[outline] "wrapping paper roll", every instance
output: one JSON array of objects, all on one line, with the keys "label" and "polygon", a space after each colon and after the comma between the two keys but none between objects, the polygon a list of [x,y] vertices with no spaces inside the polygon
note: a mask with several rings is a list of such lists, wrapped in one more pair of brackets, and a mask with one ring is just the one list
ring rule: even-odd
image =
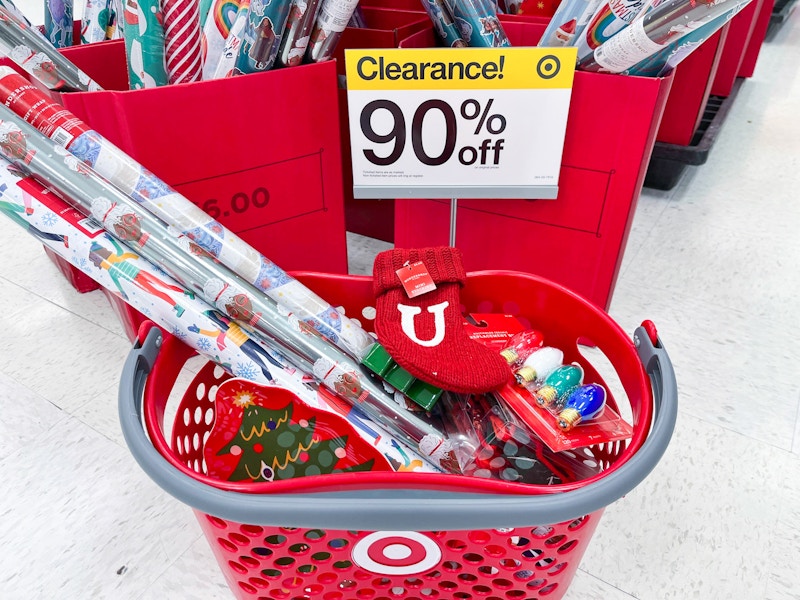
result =
[{"label": "wrapping paper roll", "polygon": [[249,20],[250,0],[240,0],[238,11],[227,37],[224,47],[218,59],[215,69],[211,73],[209,77],[215,79],[233,76],[239,49],[242,44],[244,32]]},{"label": "wrapping paper roll", "polygon": [[310,62],[321,62],[331,59],[341,36],[353,14],[359,0],[322,0],[314,27],[311,34],[306,60]]},{"label": "wrapping paper roll", "polygon": [[169,84],[176,84],[197,81],[201,80],[202,70],[201,36],[199,12],[196,0],[163,0],[165,40],[165,58]]},{"label": "wrapping paper roll", "polygon": [[16,19],[28,27],[31,27],[31,23],[27,18],[16,6],[11,0],[0,0],[0,6],[8,12],[13,14]]},{"label": "wrapping paper roll", "polygon": [[90,168],[23,120],[7,107],[0,105],[0,153],[23,172],[32,176],[102,224],[105,229],[163,270],[186,289],[202,297],[210,304],[245,327],[250,327],[259,341],[288,358],[292,363],[351,406],[355,406],[423,455],[437,467],[458,472],[459,467],[441,424],[429,421],[407,409],[405,397],[374,379],[351,358],[298,319],[290,310],[259,291],[195,244],[193,240],[166,226],[161,220],[147,212],[124,192],[108,183]]},{"label": "wrapping paper roll", "polygon": [[462,39],[460,30],[456,25],[455,20],[445,0],[421,0],[422,5],[433,23],[434,29],[439,39],[445,47],[466,47],[467,43]]},{"label": "wrapping paper roll", "polygon": [[239,47],[235,68],[235,74],[245,74],[263,71],[271,69],[277,57],[291,5],[291,0],[251,0],[248,16],[248,20],[244,27],[242,43]]},{"label": "wrapping paper roll", "polygon": [[86,44],[104,41],[107,37],[108,31],[112,24],[111,20],[112,18],[111,6],[109,0],[87,0],[82,20],[81,29],[81,44]]},{"label": "wrapping paper roll", "polygon": [[591,18],[602,0],[563,0],[559,5],[548,26],[545,30],[537,46],[556,47],[573,45],[573,40],[579,39]]},{"label": "wrapping paper roll", "polygon": [[604,43],[629,25],[646,4],[646,0],[603,0],[598,6],[580,35],[574,36],[571,45],[578,47],[578,61],[591,55],[597,47]]},{"label": "wrapping paper roll", "polygon": [[319,388],[278,354],[261,345],[241,327],[186,290],[133,250],[100,230],[95,222],[69,207],[64,201],[50,194],[45,194],[38,184],[30,180],[23,180],[5,159],[0,158],[0,211],[61,257],[105,287],[119,295],[129,304],[208,359],[225,368],[229,373],[255,382],[277,384],[292,391],[312,406],[343,414],[354,426],[359,435],[373,445],[401,470],[437,471],[413,451],[356,410],[344,409],[319,393]]},{"label": "wrapping paper roll", "polygon": [[73,43],[73,0],[44,0],[44,25],[47,38],[55,48],[71,47]]},{"label": "wrapping paper roll", "polygon": [[123,39],[124,23],[124,9],[122,0],[109,0],[109,4],[111,13],[111,24],[107,36],[108,39]]},{"label": "wrapping paper roll", "polygon": [[44,36],[36,29],[27,25],[12,13],[0,6],[0,53],[7,56],[47,88],[58,92],[79,91],[94,91],[102,88],[92,80],[72,63],[62,56]]},{"label": "wrapping paper roll", "polygon": [[510,43],[498,18],[495,7],[489,0],[446,0],[461,33],[461,37],[471,47],[509,47]]},{"label": "wrapping paper roll", "polygon": [[157,87],[168,83],[164,52],[165,42],[163,23],[163,14],[158,0],[126,0],[124,7],[124,19],[123,33],[125,41],[131,90]]},{"label": "wrapping paper roll", "polygon": [[[215,76],[229,36],[240,9],[241,0],[212,0],[203,24],[202,35],[203,68],[202,79],[207,80],[221,76]],[[201,19],[203,14],[201,11]]]},{"label": "wrapping paper roll", "polygon": [[286,27],[286,32],[282,40],[277,61],[279,65],[285,67],[296,66],[302,63],[305,55],[316,19],[321,0],[293,0],[290,9]]}]

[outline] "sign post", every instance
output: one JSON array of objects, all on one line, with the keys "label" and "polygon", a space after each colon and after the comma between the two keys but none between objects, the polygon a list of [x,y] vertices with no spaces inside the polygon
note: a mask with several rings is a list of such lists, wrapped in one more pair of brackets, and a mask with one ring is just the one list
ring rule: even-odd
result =
[{"label": "sign post", "polygon": [[349,113],[355,198],[451,198],[454,212],[457,198],[531,198],[552,199],[556,197],[576,57],[575,48],[516,48],[346,50]]}]

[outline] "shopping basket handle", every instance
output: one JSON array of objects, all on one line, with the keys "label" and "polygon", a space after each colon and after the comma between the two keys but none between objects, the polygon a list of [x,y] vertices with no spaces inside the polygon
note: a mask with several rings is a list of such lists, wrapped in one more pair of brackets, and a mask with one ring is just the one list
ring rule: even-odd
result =
[{"label": "shopping basket handle", "polygon": [[145,432],[142,419],[142,398],[145,382],[161,346],[162,334],[158,328],[151,329],[141,346],[137,343],[124,365],[119,396],[120,421],[126,442],[135,459],[147,474],[168,493],[197,510],[231,521],[259,525],[348,530],[407,530],[424,531],[509,528],[565,522],[601,509],[627,494],[649,474],[662,457],[672,436],[677,416],[677,386],[671,362],[659,339],[653,344],[646,330],[639,326],[633,337],[640,358],[651,380],[654,396],[654,418],[649,435],[638,451],[625,463],[607,475],[583,487],[561,493],[538,495],[513,495],[490,493],[468,493],[419,489],[376,489],[300,494],[247,494],[222,490],[202,483],[177,470],[153,447]]}]

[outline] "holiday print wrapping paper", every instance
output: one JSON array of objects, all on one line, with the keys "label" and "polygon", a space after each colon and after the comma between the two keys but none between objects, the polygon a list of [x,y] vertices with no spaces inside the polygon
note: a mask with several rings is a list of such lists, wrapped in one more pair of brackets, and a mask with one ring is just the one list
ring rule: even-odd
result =
[{"label": "holiday print wrapping paper", "polygon": [[166,85],[168,81],[165,59],[165,49],[164,16],[159,0],[125,0],[123,17],[123,36],[125,40],[130,86],[131,90],[150,88]]},{"label": "holiday print wrapping paper", "polygon": [[251,334],[271,348],[289,358],[291,362],[350,405],[356,405],[369,416],[427,457],[437,466],[458,471],[458,466],[440,423],[431,422],[407,409],[404,396],[368,376],[355,361],[282,306],[230,271],[188,237],[164,225],[160,220],[140,209],[139,205],[122,191],[110,185],[89,167],[24,121],[3,105],[0,109],[0,152],[26,174],[32,175],[75,204],[76,208],[91,216],[123,244],[127,244],[167,273],[190,292],[200,296],[232,319],[252,328]]},{"label": "holiday print wrapping paper", "polygon": [[422,4],[433,24],[434,29],[443,45],[447,47],[467,47],[466,42],[462,39],[460,30],[457,26],[454,18],[445,0],[422,0]]},{"label": "holiday print wrapping paper", "polygon": [[344,316],[334,307],[314,293],[185,198],[58,104],[47,97],[10,69],[0,67],[0,100],[46,135],[59,143],[138,203],[141,208],[148,211],[189,238],[197,245],[276,302],[290,310],[292,314],[352,357],[360,359],[375,341],[359,324]]},{"label": "holiday print wrapping paper", "polygon": [[44,0],[44,21],[45,33],[48,39],[55,48],[62,48],[72,46],[73,40],[73,0]]},{"label": "holiday print wrapping paper", "polygon": [[238,7],[238,11],[234,19],[229,32],[225,41],[224,46],[218,58],[215,69],[211,72],[210,77],[215,79],[228,77],[233,75],[240,47],[241,47],[245,30],[249,21],[250,0],[240,0]]},{"label": "holiday print wrapping paper", "polygon": [[163,4],[165,35],[165,57],[169,83],[175,84],[200,81],[202,72],[202,61],[199,10],[197,0],[162,0]]},{"label": "holiday print wrapping paper", "polygon": [[0,212],[23,228],[62,258],[120,297],[137,310],[205,357],[219,365],[234,376],[259,383],[279,385],[295,393],[310,406],[343,415],[354,427],[359,436],[375,447],[400,470],[430,472],[438,471],[418,455],[356,409],[344,410],[337,402],[331,402],[312,379],[288,363],[284,357],[254,340],[247,330],[210,306],[130,248],[108,234],[95,222],[31,179],[25,177],[4,159],[0,157]]},{"label": "holiday print wrapping paper", "polygon": [[85,7],[81,24],[81,44],[88,44],[103,41],[107,39],[111,23],[112,8],[109,0],[87,0]]},{"label": "holiday print wrapping paper", "polygon": [[331,59],[340,38],[355,10],[358,0],[322,0],[314,27],[312,31],[307,52],[307,60],[313,62],[321,62]]},{"label": "holiday print wrapping paper", "polygon": [[234,74],[248,74],[267,70],[272,67],[276,59],[291,5],[291,0],[251,0],[247,19],[242,35],[242,41],[239,46]]},{"label": "holiday print wrapping paper", "polygon": [[277,61],[279,65],[287,67],[300,65],[304,58],[319,8],[321,0],[292,0],[286,27],[286,31],[282,40]]},{"label": "holiday print wrapping paper", "polygon": [[[236,19],[240,8],[241,0],[213,0],[204,18],[202,33],[202,39],[203,67],[202,76],[205,81],[216,78],[216,72],[226,46],[226,42]],[[201,18],[203,18],[203,12],[201,7]]]},{"label": "holiday print wrapping paper", "polygon": [[494,4],[489,0],[446,0],[449,8],[461,33],[461,37],[471,47],[501,47],[511,45],[497,16]]},{"label": "holiday print wrapping paper", "polygon": [[59,53],[51,43],[35,28],[31,27],[0,5],[0,54],[7,56],[48,89],[61,92],[76,91],[93,91],[101,89],[99,85]]}]

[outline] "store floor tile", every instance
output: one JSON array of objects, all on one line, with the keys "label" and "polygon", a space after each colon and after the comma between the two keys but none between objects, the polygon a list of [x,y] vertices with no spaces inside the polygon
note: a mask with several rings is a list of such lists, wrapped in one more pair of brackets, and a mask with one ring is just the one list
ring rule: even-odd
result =
[{"label": "store floor tile", "polygon": [[[800,326],[800,202],[800,145],[800,11],[795,11],[763,47],[754,77],[745,81],[705,166],[688,168],[678,186],[667,192],[644,189],[639,202],[609,314],[629,332],[646,317],[654,320],[676,368],[681,410],[675,436],[662,462],[640,486],[607,509],[565,599],[570,600],[800,600]],[[0,345],[0,510],[0,597],[7,599],[223,600],[232,597],[190,509],[160,490],[138,467],[122,440],[115,406],[120,370],[130,345],[102,292],[76,293],[42,251],[41,244],[0,215],[0,313],[5,342]],[[348,239],[351,273],[370,273],[374,255],[391,245],[350,233]],[[43,22],[42,1],[26,0],[17,3],[35,23]]]}]

